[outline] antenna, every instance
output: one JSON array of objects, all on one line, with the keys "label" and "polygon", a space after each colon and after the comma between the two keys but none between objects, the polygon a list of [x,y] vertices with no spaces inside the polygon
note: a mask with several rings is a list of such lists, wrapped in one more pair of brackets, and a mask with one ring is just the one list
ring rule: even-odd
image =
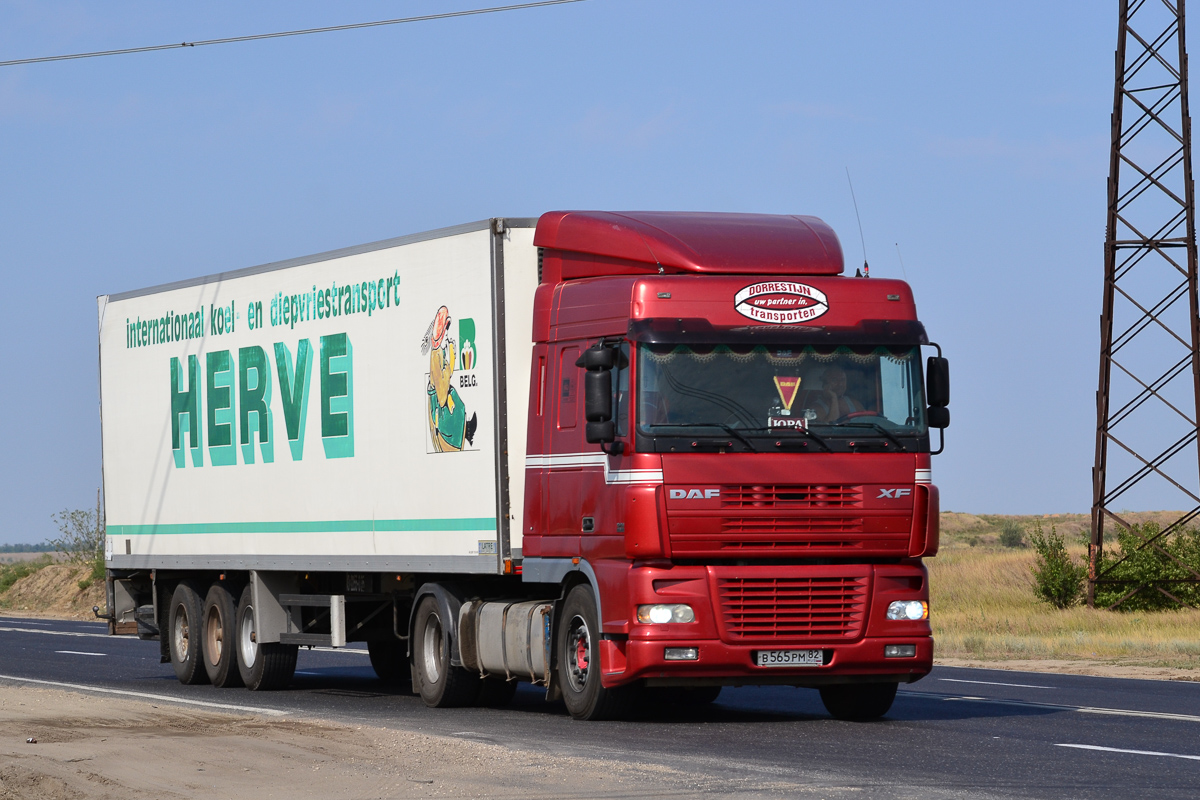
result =
[{"label": "antenna", "polygon": [[895,243],[899,260],[902,268],[902,274],[906,282],[907,280],[906,270],[898,243]]},{"label": "antenna", "polygon": [[865,238],[863,234],[863,230],[852,182],[848,168],[846,166],[846,172],[858,224],[864,257],[864,261],[862,273],[857,276],[869,278],[869,264],[868,266],[865,244]]}]

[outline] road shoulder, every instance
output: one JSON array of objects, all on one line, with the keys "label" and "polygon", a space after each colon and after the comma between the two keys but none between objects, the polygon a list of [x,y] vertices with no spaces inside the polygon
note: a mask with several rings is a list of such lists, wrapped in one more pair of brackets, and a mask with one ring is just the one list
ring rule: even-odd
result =
[{"label": "road shoulder", "polygon": [[1200,681],[1200,668],[1181,668],[1150,666],[1143,664],[1134,664],[1077,660],[1030,659],[996,660],[950,658],[937,658],[934,666],[978,668],[1038,673],[1081,675],[1097,677],[1123,678],[1150,680],[1185,681]]}]

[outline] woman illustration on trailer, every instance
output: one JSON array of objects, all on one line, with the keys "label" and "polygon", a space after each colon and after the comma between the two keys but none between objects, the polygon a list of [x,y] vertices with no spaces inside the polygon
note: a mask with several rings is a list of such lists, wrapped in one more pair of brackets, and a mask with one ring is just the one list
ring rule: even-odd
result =
[{"label": "woman illustration on trailer", "polygon": [[447,307],[441,306],[422,341],[422,353],[430,355],[430,366],[427,390],[429,409],[429,426],[434,449],[438,452],[462,451],[464,443],[473,445],[473,438],[477,425],[477,417],[473,413],[468,420],[465,405],[451,384],[456,358],[455,342],[449,334],[451,318]]}]

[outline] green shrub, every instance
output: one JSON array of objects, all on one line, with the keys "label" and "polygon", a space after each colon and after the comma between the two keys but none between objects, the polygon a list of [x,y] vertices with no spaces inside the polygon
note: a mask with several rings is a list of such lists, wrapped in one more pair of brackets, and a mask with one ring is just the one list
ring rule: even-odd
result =
[{"label": "green shrub", "polygon": [[1064,541],[1054,525],[1048,535],[1043,532],[1039,521],[1030,535],[1030,541],[1036,552],[1036,561],[1032,569],[1035,582],[1035,592],[1039,598],[1060,609],[1069,608],[1079,602],[1087,572],[1085,564],[1075,562],[1067,552]]},{"label": "green shrub", "polygon": [[92,562],[90,574],[77,583],[80,590],[86,590],[94,583],[100,581],[104,581],[106,577],[106,570],[104,556],[101,552]]},{"label": "green shrub", "polygon": [[1023,526],[1015,520],[1005,520],[1002,524],[999,540],[1002,546],[1012,548],[1020,548],[1025,546],[1024,535],[1025,537],[1025,531]]},{"label": "green shrub", "polygon": [[81,564],[93,563],[98,559],[103,560],[105,536],[105,530],[99,492],[98,491],[96,509],[88,509],[65,510],[51,516],[62,535],[58,538],[49,540],[48,544],[65,556],[68,561]]},{"label": "green shrub", "polygon": [[1137,587],[1143,587],[1115,608],[1121,611],[1138,611],[1172,609],[1181,606],[1157,588],[1161,588],[1188,605],[1200,607],[1200,584],[1181,582],[1197,577],[1188,568],[1200,573],[1200,530],[1192,529],[1177,532],[1154,541],[1160,550],[1144,544],[1146,540],[1160,533],[1161,527],[1155,523],[1133,525],[1133,530],[1117,530],[1117,547],[1105,548],[1098,566],[1099,580],[1117,580],[1123,583],[1098,583],[1096,587],[1096,605],[1102,607],[1111,606]]}]

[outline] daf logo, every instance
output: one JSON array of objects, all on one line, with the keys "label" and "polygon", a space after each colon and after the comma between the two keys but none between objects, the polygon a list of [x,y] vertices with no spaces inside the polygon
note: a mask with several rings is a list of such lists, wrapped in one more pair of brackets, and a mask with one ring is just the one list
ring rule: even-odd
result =
[{"label": "daf logo", "polygon": [[687,490],[683,489],[671,489],[669,493],[670,499],[714,499],[720,496],[720,489],[708,489],[702,490],[695,488]]},{"label": "daf logo", "polygon": [[881,488],[880,493],[876,499],[897,499],[911,495],[911,488],[899,488],[891,489]]}]

